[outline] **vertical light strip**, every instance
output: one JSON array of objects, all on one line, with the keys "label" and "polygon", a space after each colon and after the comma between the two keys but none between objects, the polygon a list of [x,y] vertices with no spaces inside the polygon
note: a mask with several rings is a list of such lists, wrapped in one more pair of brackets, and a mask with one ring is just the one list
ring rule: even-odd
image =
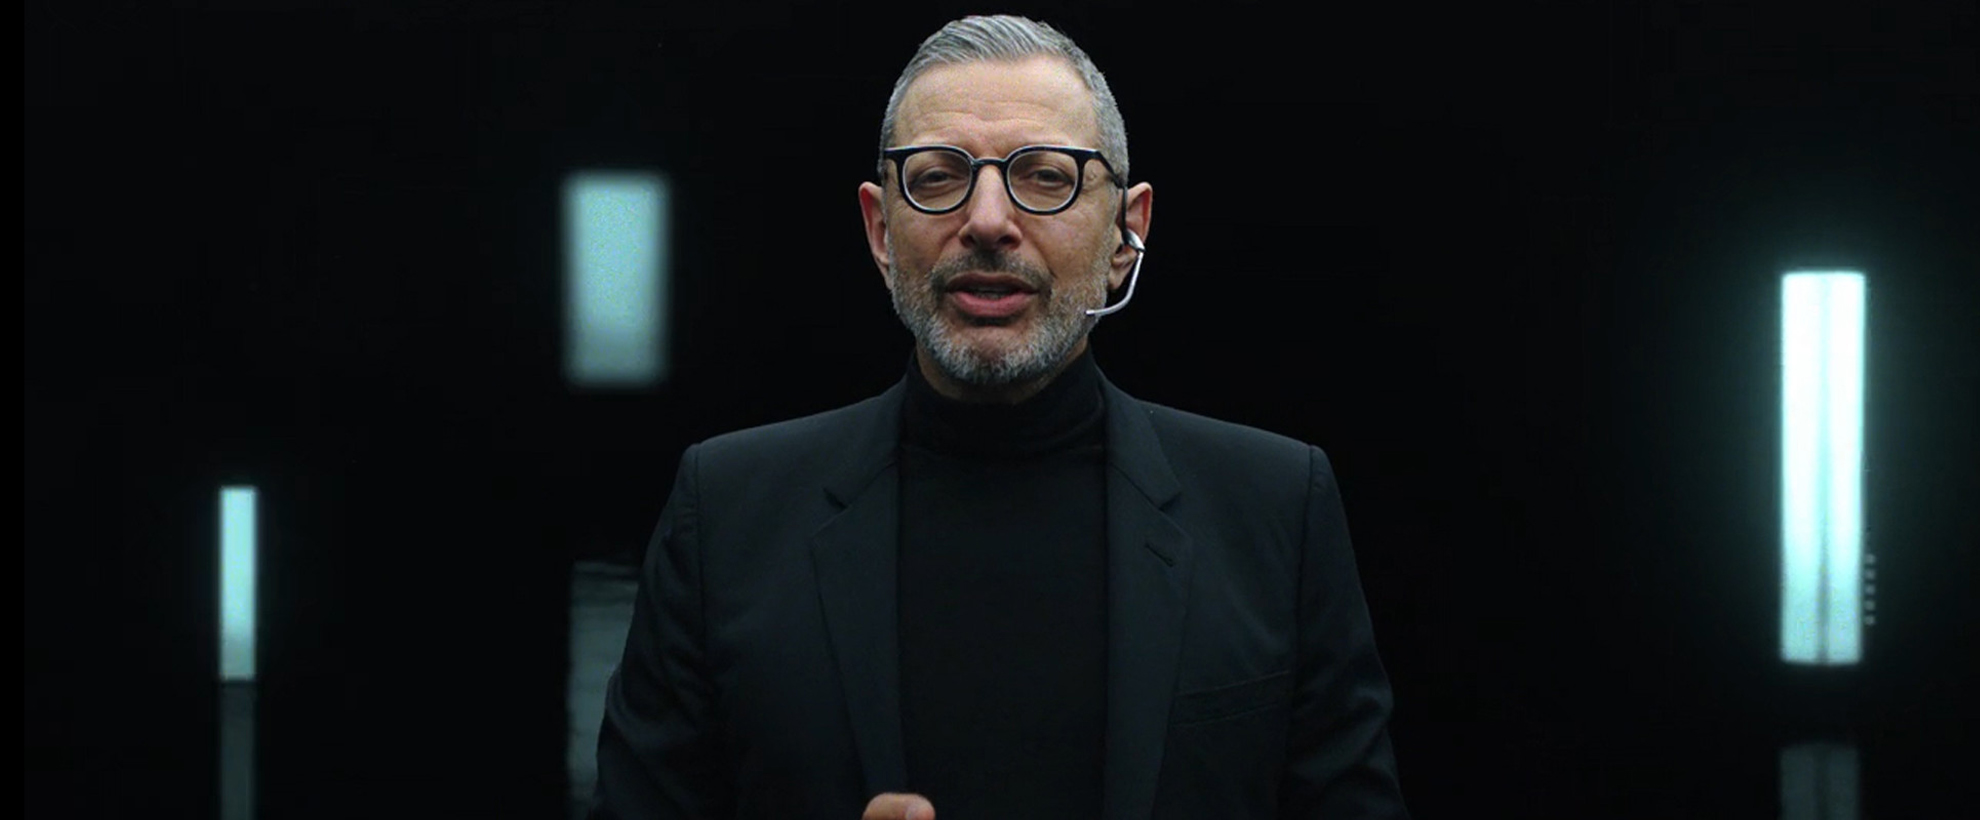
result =
[{"label": "vertical light strip", "polygon": [[1829,743],[1794,745],[1781,750],[1779,758],[1779,795],[1782,820],[1858,820],[1860,814],[1859,763],[1857,750],[1852,746]]},{"label": "vertical light strip", "polygon": [[1791,272],[1782,278],[1782,557],[1781,650],[1784,661],[1823,665],[1855,664],[1860,660],[1862,639],[1862,469],[1864,362],[1866,301],[1864,276],[1856,272]]},{"label": "vertical light strip", "polygon": [[649,386],[667,378],[668,360],[666,345],[669,201],[667,181],[652,172],[577,172],[566,178],[564,190],[565,247],[565,376],[569,383],[586,386]]},{"label": "vertical light strip", "polygon": [[249,486],[231,486],[220,489],[220,602],[219,803],[221,820],[249,820],[254,812],[255,709],[257,664],[256,643],[258,525],[256,488]]},{"label": "vertical light strip", "polygon": [[222,682],[253,682],[256,672],[256,567],[257,549],[256,488],[238,487],[222,487],[220,498],[220,675]]}]

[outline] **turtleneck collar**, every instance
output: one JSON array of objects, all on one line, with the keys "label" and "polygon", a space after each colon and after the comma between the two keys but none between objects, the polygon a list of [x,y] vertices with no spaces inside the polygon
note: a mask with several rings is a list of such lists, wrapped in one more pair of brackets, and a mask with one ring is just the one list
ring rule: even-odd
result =
[{"label": "turtleneck collar", "polygon": [[1104,413],[1100,371],[1089,346],[1036,394],[1016,404],[977,404],[950,399],[935,391],[910,355],[903,413],[903,443],[948,455],[996,458],[1044,456],[1082,446],[1103,444],[1102,425]]}]

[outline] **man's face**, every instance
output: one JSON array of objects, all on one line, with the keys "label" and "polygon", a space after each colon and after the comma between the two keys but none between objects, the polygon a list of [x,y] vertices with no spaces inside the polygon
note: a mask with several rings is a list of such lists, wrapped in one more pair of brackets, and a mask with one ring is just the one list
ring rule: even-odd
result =
[{"label": "man's face", "polygon": [[[1114,221],[1122,196],[1098,161],[1087,163],[1080,196],[1068,210],[1047,216],[1021,211],[1007,196],[1001,169],[981,168],[969,200],[957,211],[933,216],[911,208],[900,191],[892,162],[883,189],[870,183],[861,187],[869,244],[888,285],[897,312],[917,340],[923,372],[943,391],[994,395],[1044,380],[1081,351],[1094,320],[1083,311],[1103,306],[1109,288],[1118,285],[1131,256],[1117,250],[1121,240]],[[1002,158],[1019,147],[1042,144],[1097,148],[1099,137],[1091,96],[1074,70],[1060,59],[1038,57],[1016,62],[978,62],[932,68],[908,86],[898,113],[894,145],[952,145],[980,158]],[[1148,191],[1137,185],[1129,211],[1130,226],[1145,231]]]}]

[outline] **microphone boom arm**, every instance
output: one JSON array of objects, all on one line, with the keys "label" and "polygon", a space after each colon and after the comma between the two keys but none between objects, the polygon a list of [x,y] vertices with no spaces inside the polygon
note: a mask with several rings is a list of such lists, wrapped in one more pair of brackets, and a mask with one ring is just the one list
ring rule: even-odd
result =
[{"label": "microphone boom arm", "polygon": [[1084,310],[1086,315],[1092,317],[1102,317],[1118,311],[1125,307],[1132,298],[1139,278],[1138,273],[1145,256],[1145,246],[1137,235],[1132,231],[1124,230],[1125,243],[1136,252],[1136,258],[1128,276],[1127,289],[1121,301],[1113,305],[1095,309]]}]

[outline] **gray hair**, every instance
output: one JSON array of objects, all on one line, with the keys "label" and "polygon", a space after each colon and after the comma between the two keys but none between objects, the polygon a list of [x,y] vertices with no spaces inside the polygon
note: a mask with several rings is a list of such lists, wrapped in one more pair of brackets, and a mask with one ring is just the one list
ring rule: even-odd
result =
[{"label": "gray hair", "polygon": [[[900,104],[910,83],[933,67],[981,61],[1013,61],[1040,55],[1064,59],[1077,72],[1092,97],[1100,135],[1100,150],[1123,181],[1129,178],[1129,160],[1125,127],[1117,104],[1104,77],[1089,56],[1068,37],[1048,24],[1016,16],[969,16],[949,23],[922,42],[892,89],[883,120],[880,141],[881,150],[892,147]],[[886,160],[879,161],[880,179],[886,179]]]}]

